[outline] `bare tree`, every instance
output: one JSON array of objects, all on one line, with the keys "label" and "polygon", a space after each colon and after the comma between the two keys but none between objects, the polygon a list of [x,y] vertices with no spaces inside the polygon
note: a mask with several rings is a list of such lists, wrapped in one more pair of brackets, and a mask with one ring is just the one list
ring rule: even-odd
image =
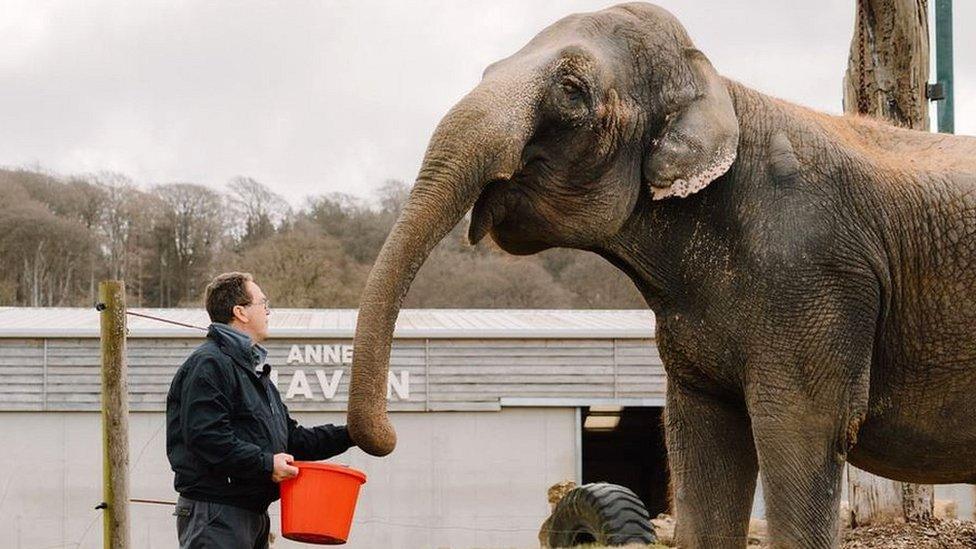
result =
[{"label": "bare tree", "polygon": [[406,307],[432,308],[455,307],[482,308],[568,308],[572,305],[574,295],[560,285],[535,257],[516,257],[504,255],[497,251],[487,250],[480,252],[463,251],[439,246],[431,254],[420,270],[404,301]]},{"label": "bare tree", "polygon": [[341,244],[337,239],[321,233],[317,228],[306,222],[298,225],[291,230],[274,235],[243,252],[238,258],[227,260],[218,270],[236,269],[251,272],[265,291],[277,305],[288,307],[356,307],[369,268],[352,260],[344,251]]},{"label": "bare tree", "polygon": [[3,274],[13,304],[32,306],[59,306],[80,304],[80,298],[85,295],[82,284],[88,261],[96,242],[93,234],[77,220],[58,217],[38,201],[26,201],[0,209],[0,256],[7,267]]},{"label": "bare tree", "polygon": [[227,184],[228,192],[228,200],[232,208],[238,215],[233,226],[236,233],[236,240],[243,244],[253,244],[271,236],[291,215],[291,207],[284,198],[272,192],[269,188],[252,178],[243,176],[233,177]]},{"label": "bare tree", "polygon": [[390,226],[397,216],[398,217],[410,194],[411,187],[402,181],[397,179],[387,179],[379,188],[376,192],[381,211],[392,215]]},{"label": "bare tree", "polygon": [[152,192],[164,208],[154,225],[154,233],[158,287],[158,303],[162,306],[177,306],[199,296],[206,275],[210,269],[210,262],[222,242],[226,225],[226,210],[223,196],[204,186],[187,183],[173,183],[155,187]]},{"label": "bare tree", "polygon": [[587,252],[573,251],[572,262],[562,271],[557,279],[561,285],[574,294],[573,306],[577,308],[592,309],[639,309],[646,308],[646,303],[630,278],[597,254]]},{"label": "bare tree", "polygon": [[395,219],[391,212],[378,211],[370,208],[361,199],[347,194],[336,193],[329,195],[309,198],[305,215],[326,234],[334,237],[340,241],[347,253],[359,262],[370,263],[375,259]]}]

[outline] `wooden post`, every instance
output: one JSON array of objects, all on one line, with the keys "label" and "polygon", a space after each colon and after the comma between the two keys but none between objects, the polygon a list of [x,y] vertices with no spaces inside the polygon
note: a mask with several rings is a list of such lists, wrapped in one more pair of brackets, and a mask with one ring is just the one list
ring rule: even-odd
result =
[{"label": "wooden post", "polygon": [[103,546],[107,549],[127,549],[130,545],[128,498],[129,493],[128,470],[129,455],[128,440],[128,399],[126,353],[126,311],[124,282],[111,280],[101,282],[99,286],[99,308],[101,312],[102,402],[103,446]]},{"label": "wooden post", "polygon": [[843,106],[845,112],[869,115],[897,126],[922,130],[929,129],[927,89],[929,70],[928,0],[856,0],[856,6],[854,35],[851,42],[848,65],[843,84]]},{"label": "wooden post", "polygon": [[[927,90],[929,70],[928,0],[857,0],[854,34],[851,43],[848,67],[844,79],[844,112],[872,116],[898,126],[921,130],[929,129]],[[917,521],[932,517],[934,510],[933,486],[901,483],[876,476],[848,465],[848,494],[850,517],[840,517],[854,527],[893,521]]]}]

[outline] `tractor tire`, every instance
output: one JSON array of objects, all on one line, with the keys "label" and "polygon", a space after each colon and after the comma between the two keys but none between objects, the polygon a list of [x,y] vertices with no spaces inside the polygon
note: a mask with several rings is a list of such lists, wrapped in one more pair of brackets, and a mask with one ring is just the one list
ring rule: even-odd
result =
[{"label": "tractor tire", "polygon": [[608,546],[618,546],[632,543],[649,544],[655,543],[656,539],[648,512],[638,497],[629,489],[618,485],[606,483],[591,483],[576,488],[567,493],[557,504],[546,525],[548,532],[548,547],[563,548],[586,544],[596,544]]}]

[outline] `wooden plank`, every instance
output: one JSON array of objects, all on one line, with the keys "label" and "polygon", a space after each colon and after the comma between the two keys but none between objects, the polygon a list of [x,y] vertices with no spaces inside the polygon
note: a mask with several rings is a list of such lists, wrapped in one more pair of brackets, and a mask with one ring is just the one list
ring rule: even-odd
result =
[{"label": "wooden plank", "polygon": [[67,383],[63,384],[49,378],[48,389],[48,394],[70,394],[74,393],[83,394],[95,394],[97,395],[101,393],[101,384],[97,379],[93,381],[90,380],[86,383]]},{"label": "wooden plank", "polygon": [[613,375],[613,365],[584,366],[546,365],[513,365],[475,366],[451,365],[447,366],[441,365],[430,365],[431,376],[445,376],[457,374],[480,375],[487,379],[491,376],[501,376],[525,374],[552,375],[560,375],[569,373],[581,375]]},{"label": "wooden plank", "polygon": [[0,340],[0,349],[23,347],[31,347],[42,348],[44,339],[42,338],[5,338]]},{"label": "wooden plank", "polygon": [[15,385],[19,384],[30,385],[43,384],[43,371],[38,371],[29,375],[17,375],[9,374],[6,372],[0,371],[0,380],[2,380],[2,384],[0,386],[7,385]]},{"label": "wooden plank", "polygon": [[462,348],[454,348],[446,350],[431,350],[429,356],[433,358],[464,357],[479,357],[496,358],[504,356],[550,357],[556,356],[575,357],[595,357],[612,358],[612,348],[602,349],[585,348],[581,349],[569,348],[539,348],[500,348],[496,349]]},{"label": "wooden plank", "polygon": [[46,411],[53,412],[63,411],[78,412],[100,412],[100,401],[88,402],[52,402],[48,401]]},{"label": "wooden plank", "polygon": [[440,365],[453,366],[461,366],[468,365],[472,366],[519,365],[564,365],[568,367],[602,365],[613,365],[612,356],[602,357],[554,357],[550,356],[528,357],[505,356],[489,357],[457,357],[443,358],[431,356],[430,361],[431,367]]},{"label": "wooden plank", "polygon": [[35,359],[43,356],[43,348],[31,346],[32,347],[9,346],[5,348],[0,348],[0,358],[7,360],[14,360],[18,359],[22,360],[27,359]]},{"label": "wooden plank", "polygon": [[165,400],[153,400],[149,399],[145,400],[137,400],[129,398],[128,403],[129,401],[130,413],[137,406],[139,407],[139,411],[156,411],[165,412],[166,408],[166,404]]},{"label": "wooden plank", "polygon": [[35,357],[6,357],[0,356],[0,371],[6,368],[27,367],[40,367],[43,363],[43,354],[40,354]]},{"label": "wooden plank", "polygon": [[16,366],[4,366],[0,367],[0,373],[3,377],[3,379],[7,379],[7,376],[14,375],[29,375],[33,374],[42,375],[43,371],[43,366],[39,365],[18,365]]},{"label": "wooden plank", "polygon": [[39,391],[35,393],[10,393],[4,394],[2,398],[0,398],[0,403],[4,406],[10,404],[43,402],[43,394]]},{"label": "wooden plank", "polygon": [[496,398],[503,396],[524,396],[528,393],[551,395],[555,394],[576,395],[612,394],[612,385],[596,386],[564,384],[520,386],[516,385],[495,385],[473,384],[438,385],[431,384],[430,389],[431,398],[449,394],[468,394],[482,396],[490,396]]},{"label": "wooden plank", "polygon": [[48,403],[61,402],[88,402],[95,403],[97,406],[100,402],[100,391],[93,393],[76,392],[52,393],[49,388],[47,399]]},{"label": "wooden plank", "polygon": [[84,357],[74,356],[67,356],[61,357],[48,355],[48,366],[65,367],[88,367],[98,369],[100,358],[97,356]]},{"label": "wooden plank", "polygon": [[433,412],[458,411],[479,411],[483,412],[494,411],[501,411],[501,406],[497,400],[486,402],[433,402],[429,403],[429,410]]},{"label": "wooden plank", "polygon": [[622,375],[618,375],[618,380],[624,382],[635,382],[658,381],[662,381],[666,379],[666,376],[660,374],[648,373],[649,374],[637,375],[630,374]]},{"label": "wooden plank", "polygon": [[607,384],[612,385],[613,381],[612,375],[591,375],[571,374],[567,375],[537,374],[506,375],[490,377],[476,374],[470,375],[452,374],[454,375],[443,375],[431,376],[430,385],[476,384],[480,386],[503,386],[523,384],[551,385],[556,384]]},{"label": "wooden plank", "polygon": [[[92,376],[79,374],[65,374],[49,375],[48,385],[57,384],[64,385],[94,383]],[[174,375],[156,375],[141,373],[130,373],[129,379],[131,384],[164,384],[168,386]]]},{"label": "wooden plank", "polygon": [[498,402],[498,397],[490,395],[478,394],[473,395],[469,394],[456,394],[434,395],[432,394],[429,399],[430,404],[441,402]]},{"label": "wooden plank", "polygon": [[610,348],[610,339],[604,339],[430,339],[430,349],[441,351],[453,348],[462,347],[496,349],[514,349],[539,347],[562,348]]},{"label": "wooden plank", "polygon": [[4,399],[0,401],[0,411],[4,412],[27,411],[44,411],[44,406],[41,401],[31,402],[15,402]]},{"label": "wooden plank", "polygon": [[139,403],[153,402],[166,403],[166,394],[161,395],[157,393],[149,394],[129,393],[129,402],[141,402]]},{"label": "wooden plank", "polygon": [[665,371],[663,365],[655,364],[627,365],[617,365],[618,375],[642,375],[646,374],[657,375],[665,375]]},{"label": "wooden plank", "polygon": [[[42,383],[11,383],[6,381],[0,385],[0,394],[26,394],[43,393],[43,387]],[[0,397],[1,400],[6,397]]]},{"label": "wooden plank", "polygon": [[99,376],[99,368],[96,366],[62,366],[48,365],[48,372],[49,376],[64,374],[81,374],[90,375],[96,378]]}]

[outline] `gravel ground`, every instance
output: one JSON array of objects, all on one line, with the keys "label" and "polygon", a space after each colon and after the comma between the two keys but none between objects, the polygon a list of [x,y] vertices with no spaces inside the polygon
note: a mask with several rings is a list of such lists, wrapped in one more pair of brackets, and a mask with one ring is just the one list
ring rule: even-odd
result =
[{"label": "gravel ground", "polygon": [[976,523],[951,519],[934,519],[926,522],[907,524],[896,524],[862,527],[847,531],[842,549],[873,549],[877,548],[894,549],[910,548],[915,549],[943,549],[976,548]]},{"label": "gravel ground", "polygon": [[[976,548],[976,522],[951,519],[934,519],[920,523],[902,524],[894,524],[862,527],[844,531],[841,549],[951,549]],[[671,546],[674,524],[672,517],[661,515],[651,520],[662,543]],[[754,521],[750,533],[749,547],[765,547],[765,521]]]}]

